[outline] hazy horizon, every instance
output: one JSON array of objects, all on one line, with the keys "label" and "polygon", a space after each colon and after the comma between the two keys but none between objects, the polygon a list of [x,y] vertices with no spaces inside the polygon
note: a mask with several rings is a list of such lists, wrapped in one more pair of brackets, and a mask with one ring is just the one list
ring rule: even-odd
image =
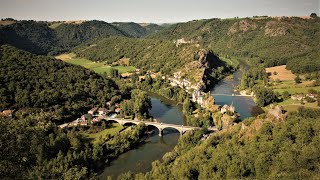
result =
[{"label": "hazy horizon", "polygon": [[267,1],[259,0],[245,0],[241,2],[236,0],[223,1],[203,0],[196,1],[186,0],[173,1],[165,0],[160,1],[150,0],[139,0],[126,2],[123,0],[113,1],[115,0],[95,0],[90,2],[83,0],[72,0],[66,1],[58,0],[54,1],[44,0],[2,0],[0,4],[0,18],[12,18],[20,20],[56,21],[91,20],[100,20],[108,22],[125,22],[148,23],[170,23],[183,22],[200,19],[225,18],[239,17],[239,18],[265,15],[270,16],[308,16],[312,13],[320,14],[319,9],[319,0],[271,0]]}]

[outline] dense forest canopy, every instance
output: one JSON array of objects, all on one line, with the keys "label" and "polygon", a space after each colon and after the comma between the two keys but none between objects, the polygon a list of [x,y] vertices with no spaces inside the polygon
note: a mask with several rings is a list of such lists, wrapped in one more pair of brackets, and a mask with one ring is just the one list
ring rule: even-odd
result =
[{"label": "dense forest canopy", "polygon": [[58,119],[72,115],[78,115],[95,105],[100,105],[104,106],[106,102],[116,95],[118,88],[112,80],[102,78],[101,76],[91,71],[79,66],[75,66],[55,59],[44,56],[36,56],[24,51],[19,50],[13,47],[5,45],[1,46],[0,53],[0,85],[0,95],[1,99],[0,109],[38,108],[54,112]]}]

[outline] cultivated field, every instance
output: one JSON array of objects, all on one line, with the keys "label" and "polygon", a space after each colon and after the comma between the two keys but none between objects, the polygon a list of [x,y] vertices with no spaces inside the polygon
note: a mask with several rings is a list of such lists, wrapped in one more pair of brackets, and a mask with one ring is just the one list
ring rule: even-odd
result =
[{"label": "cultivated field", "polygon": [[68,54],[64,54],[57,56],[56,55],[56,59],[60,59],[66,62],[73,64],[82,66],[86,68],[94,71],[97,73],[101,74],[105,72],[109,72],[111,68],[117,69],[118,70],[120,74],[125,73],[132,72],[130,71],[135,71],[136,68],[132,66],[113,66],[113,67],[105,65],[104,63],[99,63],[91,61],[87,59],[81,58],[76,58],[76,56],[74,53],[70,53]]},{"label": "cultivated field", "polygon": [[[291,71],[286,69],[286,65],[281,65],[283,66],[277,66],[269,68],[266,68],[266,72],[270,74],[269,78],[273,80],[277,80],[278,79],[282,81],[290,80],[294,80],[295,76],[296,77]],[[276,74],[273,73],[276,72]]]}]

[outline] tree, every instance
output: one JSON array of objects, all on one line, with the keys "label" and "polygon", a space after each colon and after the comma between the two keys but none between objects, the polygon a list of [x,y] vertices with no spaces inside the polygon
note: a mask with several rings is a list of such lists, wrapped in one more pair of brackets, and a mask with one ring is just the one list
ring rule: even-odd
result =
[{"label": "tree", "polygon": [[133,103],[133,113],[137,116],[148,118],[147,117],[145,117],[149,115],[149,111],[147,110],[151,109],[151,102],[150,98],[146,92],[139,90],[133,90],[131,95]]},{"label": "tree", "polygon": [[77,168],[71,168],[65,173],[64,174],[63,179],[68,180],[81,180],[88,179],[87,175],[88,173],[88,171],[86,167],[82,167],[81,169]]},{"label": "tree", "polygon": [[261,86],[255,86],[253,89],[254,93],[256,97],[258,106],[265,106],[271,103],[276,101],[277,100],[277,96],[276,95],[273,91],[273,90],[269,88],[265,88]]},{"label": "tree", "polygon": [[183,103],[183,111],[188,114],[189,114],[193,113],[190,111],[192,111],[192,107],[190,102],[188,98],[186,98]]},{"label": "tree", "polygon": [[296,83],[301,83],[301,77],[300,79],[299,75],[297,75],[294,80],[295,80]]},{"label": "tree", "polygon": [[291,96],[290,95],[288,91],[284,91],[282,94],[283,99],[287,99]]},{"label": "tree", "polygon": [[318,17],[316,13],[311,13],[310,17],[315,18],[317,18]]},{"label": "tree", "polygon": [[106,127],[106,122],[104,120],[102,123],[102,129],[106,129],[107,125]]},{"label": "tree", "polygon": [[119,76],[119,71],[117,69],[113,68],[111,68],[109,72],[110,77],[114,78],[118,78]]}]

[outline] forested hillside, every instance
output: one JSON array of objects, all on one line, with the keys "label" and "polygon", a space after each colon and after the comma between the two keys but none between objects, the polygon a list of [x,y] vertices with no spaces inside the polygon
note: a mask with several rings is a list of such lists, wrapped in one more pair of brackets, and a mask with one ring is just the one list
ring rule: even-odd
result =
[{"label": "forested hillside", "polygon": [[317,179],[319,176],[320,150],[320,125],[319,110],[300,109],[298,112],[290,114],[285,121],[280,122],[269,118],[259,118],[256,120],[248,120],[238,125],[221,132],[213,134],[206,140],[199,140],[202,138],[201,133],[198,132],[181,137],[178,144],[173,152],[166,153],[163,158],[163,162],[157,161],[153,163],[151,172],[134,176],[129,173],[122,175],[120,179],[160,179]]},{"label": "forested hillside", "polygon": [[194,61],[194,54],[199,48],[195,45],[188,45],[181,47],[177,48],[174,42],[168,41],[157,40],[149,39],[141,39],[121,37],[111,37],[95,42],[94,46],[93,44],[88,44],[75,48],[74,51],[78,56],[87,58],[94,61],[104,61],[107,63],[112,63],[117,61],[124,57],[125,58],[129,58],[129,64],[138,68],[143,68],[147,70],[152,70],[156,72],[160,71],[167,72],[173,72],[176,68],[181,67],[185,64],[189,62]]},{"label": "forested hillside", "polygon": [[64,119],[73,116],[77,116],[86,111],[94,105],[103,105],[114,96],[117,94],[117,87],[113,81],[103,78],[99,75],[91,71],[79,66],[75,66],[55,59],[44,56],[37,56],[10,46],[1,46],[0,53],[0,86],[0,109],[21,109],[33,108],[34,113],[39,109],[53,113],[52,118],[56,120]]},{"label": "forested hillside", "polygon": [[21,49],[31,52],[31,53],[44,55],[48,53],[54,55],[67,51],[76,46],[86,42],[108,37],[113,36],[142,37],[157,32],[164,28],[155,24],[147,24],[143,26],[136,23],[112,23],[112,24],[101,21],[87,21],[74,23],[70,22],[47,22],[25,21],[18,21],[11,19],[1,21],[0,28],[0,45],[9,44]]},{"label": "forested hillside", "polygon": [[114,26],[131,37],[140,38],[138,37],[143,37],[150,34],[157,32],[163,29],[163,27],[155,24],[145,24],[141,25],[133,22],[113,22],[115,23],[110,23]]},{"label": "forested hillside", "polygon": [[149,36],[152,39],[171,40],[171,41],[183,38],[189,41],[193,41],[210,48],[216,53],[225,57],[244,57],[256,61],[264,62],[266,66],[273,66],[286,64],[294,72],[300,73],[320,70],[320,56],[319,51],[320,45],[318,41],[320,38],[320,18],[313,19],[291,18],[284,17],[282,18],[263,18],[227,19],[223,20],[219,19],[199,20],[175,24],[168,28],[156,34]]},{"label": "forested hillside", "polygon": [[126,34],[108,23],[100,21],[87,21],[80,24],[65,23],[61,23],[58,27],[54,28],[49,28],[49,24],[44,22],[28,21],[16,21],[15,23],[7,25],[0,26],[0,45],[6,44],[10,44],[21,49],[37,54],[58,54],[65,51],[70,50],[71,48],[88,41],[100,38],[112,36],[125,36]]},{"label": "forested hillside", "polygon": [[65,49],[69,49],[78,45],[82,43],[101,38],[113,36],[126,36],[127,34],[118,29],[112,25],[108,23],[101,21],[86,21],[80,24],[70,24],[64,23],[60,25],[56,28],[54,29],[59,40],[59,44]]},{"label": "forested hillside", "polygon": [[61,50],[58,44],[58,40],[57,39],[54,31],[48,27],[45,23],[41,23],[33,21],[19,21],[2,27],[0,24],[0,45],[6,44],[10,44],[18,48],[37,54],[46,54],[49,52],[53,52],[57,51],[58,52]]}]

